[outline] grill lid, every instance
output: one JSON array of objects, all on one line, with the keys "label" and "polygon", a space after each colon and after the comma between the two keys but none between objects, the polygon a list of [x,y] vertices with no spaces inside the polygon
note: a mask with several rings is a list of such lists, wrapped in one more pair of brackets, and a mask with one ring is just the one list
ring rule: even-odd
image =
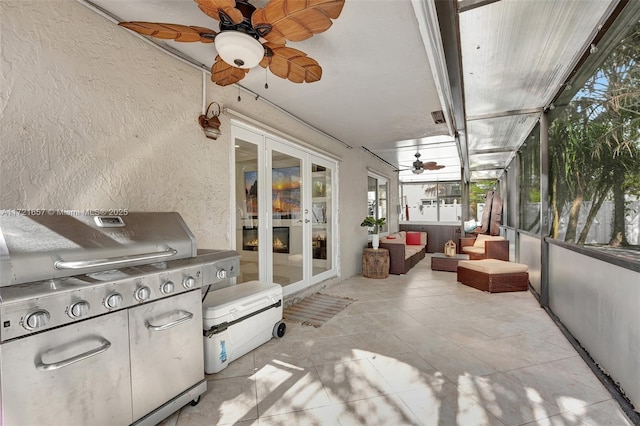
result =
[{"label": "grill lid", "polygon": [[8,210],[1,210],[0,215],[0,287],[28,282],[45,280],[170,260],[181,259],[196,256],[197,252],[195,237],[177,212],[133,212],[120,216],[113,216],[62,214],[24,215]]}]

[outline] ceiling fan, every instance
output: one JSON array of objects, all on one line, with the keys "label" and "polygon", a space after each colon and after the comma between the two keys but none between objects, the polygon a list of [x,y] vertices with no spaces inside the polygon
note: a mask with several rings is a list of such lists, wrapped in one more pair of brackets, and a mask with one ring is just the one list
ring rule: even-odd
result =
[{"label": "ceiling fan", "polygon": [[146,36],[183,42],[215,43],[218,54],[211,69],[211,80],[221,86],[233,84],[243,79],[250,69],[258,65],[269,70],[278,77],[297,83],[320,81],[322,73],[322,69],[316,60],[309,57],[302,51],[285,46],[286,41],[302,41],[327,30],[340,15],[345,0],[270,0],[264,8],[258,10],[246,0],[195,0],[202,12],[219,22],[219,32],[205,27],[135,21],[129,22],[120,22],[119,25]]},{"label": "ceiling fan", "polygon": [[439,170],[444,168],[446,166],[437,164],[435,161],[423,162],[420,159],[421,155],[418,151],[415,155],[416,159],[412,165],[412,169],[399,169],[399,171],[404,170],[411,170],[415,174],[422,174],[426,170]]}]

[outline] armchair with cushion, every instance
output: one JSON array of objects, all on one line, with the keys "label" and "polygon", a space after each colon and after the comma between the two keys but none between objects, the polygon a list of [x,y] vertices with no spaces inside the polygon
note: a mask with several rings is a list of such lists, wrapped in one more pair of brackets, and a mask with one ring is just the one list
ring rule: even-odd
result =
[{"label": "armchair with cushion", "polygon": [[495,259],[509,261],[509,241],[501,236],[493,236],[484,234],[480,234],[475,237],[466,237],[460,239],[460,249],[461,253],[469,255],[470,260]]}]

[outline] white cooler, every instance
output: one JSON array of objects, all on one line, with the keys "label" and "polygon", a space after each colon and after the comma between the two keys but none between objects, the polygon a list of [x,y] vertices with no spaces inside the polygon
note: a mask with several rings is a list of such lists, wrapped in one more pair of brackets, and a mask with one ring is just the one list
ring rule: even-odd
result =
[{"label": "white cooler", "polygon": [[210,292],[206,297],[203,303],[204,343],[205,373],[210,374],[217,373],[223,369],[232,361],[270,340],[272,336],[280,338],[284,335],[286,328],[282,321],[283,313],[283,296],[282,287],[278,284],[269,284],[256,281],[250,281]]}]

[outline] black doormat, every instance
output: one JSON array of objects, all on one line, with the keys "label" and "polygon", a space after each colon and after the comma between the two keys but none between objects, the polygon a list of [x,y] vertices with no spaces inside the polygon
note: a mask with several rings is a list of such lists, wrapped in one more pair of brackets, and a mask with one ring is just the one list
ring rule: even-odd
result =
[{"label": "black doormat", "polygon": [[283,315],[284,319],[292,322],[296,322],[315,327],[320,327],[327,321],[340,312],[355,300],[346,298],[317,293],[302,300],[284,309]]}]

